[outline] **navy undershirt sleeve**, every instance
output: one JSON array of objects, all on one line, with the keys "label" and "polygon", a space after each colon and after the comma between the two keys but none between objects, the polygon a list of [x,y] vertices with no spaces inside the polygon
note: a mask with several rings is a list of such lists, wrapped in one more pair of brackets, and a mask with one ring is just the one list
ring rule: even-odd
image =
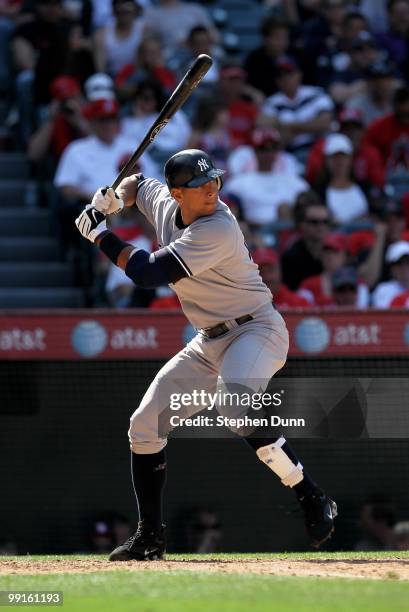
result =
[{"label": "navy undershirt sleeve", "polygon": [[127,264],[125,270],[126,275],[138,286],[144,288],[153,288],[176,282],[181,279],[189,275],[176,258],[167,248],[163,248],[150,254],[143,250],[138,250],[132,255]]}]

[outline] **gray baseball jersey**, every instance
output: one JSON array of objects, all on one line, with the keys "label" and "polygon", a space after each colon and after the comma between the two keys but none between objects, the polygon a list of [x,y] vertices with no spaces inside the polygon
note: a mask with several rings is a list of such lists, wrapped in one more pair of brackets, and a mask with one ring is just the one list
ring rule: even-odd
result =
[{"label": "gray baseball jersey", "polygon": [[195,328],[199,329],[213,326],[223,321],[235,319],[246,314],[251,314],[273,299],[271,293],[262,280],[257,266],[251,259],[240,228],[237,221],[226,205],[219,199],[215,212],[211,215],[199,218],[185,228],[178,227],[177,214],[180,206],[171,196],[167,187],[155,179],[149,178],[141,182],[138,191],[136,203],[138,208],[155,228],[159,245],[168,249],[188,274],[172,286],[178,297],[185,315]]}]

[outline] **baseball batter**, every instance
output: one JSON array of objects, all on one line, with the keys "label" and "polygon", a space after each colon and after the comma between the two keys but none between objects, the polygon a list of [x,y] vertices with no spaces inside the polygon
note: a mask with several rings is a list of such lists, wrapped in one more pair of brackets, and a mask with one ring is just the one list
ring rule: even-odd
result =
[{"label": "baseball batter", "polygon": [[[178,296],[185,314],[197,331],[195,338],[159,371],[131,418],[129,437],[131,448],[132,479],[139,509],[138,529],[130,539],[112,552],[109,558],[113,561],[162,559],[166,548],[165,529],[162,520],[162,498],[166,474],[165,448],[170,427],[169,408],[171,395],[202,390],[212,393],[222,388],[264,391],[270,379],[285,364],[288,350],[288,333],[283,319],[272,304],[272,295],[261,279],[257,266],[251,259],[238,223],[228,207],[219,198],[222,170],[215,168],[209,156],[203,151],[191,149],[176,153],[165,164],[166,185],[140,174],[124,179],[116,192],[109,188],[100,189],[76,220],[76,225],[83,236],[93,242],[139,286],[147,288],[170,284]],[[251,436],[232,425],[234,432],[244,437],[260,459],[280,478],[282,483],[294,490],[304,512],[306,528],[313,546],[317,548],[333,533],[336,505],[316,484],[306,472],[284,437],[271,437],[255,432]],[[136,205],[155,228],[160,248],[152,254],[124,242],[106,228],[106,215],[119,212],[123,207]],[[247,413],[248,407],[237,404],[217,405],[219,414],[239,418]],[[192,403],[178,416],[189,417],[206,407]]]}]

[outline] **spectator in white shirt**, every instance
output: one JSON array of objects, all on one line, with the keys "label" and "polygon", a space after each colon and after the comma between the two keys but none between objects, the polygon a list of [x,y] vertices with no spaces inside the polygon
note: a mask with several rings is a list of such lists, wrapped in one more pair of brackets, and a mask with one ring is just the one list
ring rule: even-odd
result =
[{"label": "spectator in white shirt", "polygon": [[165,55],[169,56],[179,47],[183,45],[193,27],[201,25],[207,28],[211,34],[213,41],[217,41],[218,37],[217,31],[208,13],[204,7],[195,2],[182,2],[178,0],[160,0],[159,5],[148,8],[145,15],[147,28],[157,34],[161,39],[165,51]]},{"label": "spectator in white shirt", "polygon": [[[256,128],[253,135],[253,146],[247,145],[242,145],[234,149],[230,154],[227,160],[227,168],[230,176],[256,171],[258,170],[258,163],[256,151],[254,145],[256,141],[270,138],[279,144],[281,140],[279,132],[274,128]],[[301,167],[294,156],[278,147],[276,154],[273,158],[271,168],[272,173],[291,175],[299,175],[301,172]]]},{"label": "spectator in white shirt", "polygon": [[302,73],[294,59],[284,56],[277,60],[276,65],[277,84],[279,91],[265,100],[258,121],[259,125],[275,126],[280,131],[285,145],[288,151],[294,153],[300,161],[305,161],[308,150],[314,141],[329,130],[334,108],[331,98],[319,87],[301,84],[302,80]]},{"label": "spectator in white shirt", "polygon": [[391,280],[379,284],[372,293],[372,305],[376,308],[388,308],[395,297],[404,292],[409,291],[409,242],[403,241],[399,241],[392,244],[387,248],[385,256],[385,262],[389,265]]},{"label": "spectator in white shirt", "polygon": [[108,23],[104,27],[97,30],[94,37],[94,58],[97,71],[102,73],[106,72],[113,76],[117,75],[123,66],[127,64],[132,63],[137,49],[143,37],[145,26],[145,21],[142,15],[142,8],[138,0],[113,0],[112,6],[115,18],[114,23]]},{"label": "spectator in white shirt", "polygon": [[259,226],[273,222],[280,218],[291,218],[293,206],[297,197],[300,193],[309,189],[308,183],[295,174],[289,174],[281,171],[279,163],[275,164],[281,148],[279,133],[275,130],[258,128],[253,133],[253,143],[256,159],[256,166],[254,170],[234,176],[226,183],[225,190],[226,194],[231,194],[237,197],[241,205],[244,218],[250,224]]},{"label": "spectator in white shirt", "polygon": [[322,195],[335,221],[340,224],[346,224],[367,215],[369,211],[368,203],[365,193],[354,179],[352,167],[353,161],[353,148],[352,143],[348,137],[340,133],[335,133],[327,136],[324,146],[325,164],[314,186]]},{"label": "spectator in white shirt", "polygon": [[[154,81],[145,80],[138,85],[131,107],[132,114],[122,120],[122,132],[135,143],[140,142],[146,134],[156,119],[166,100],[162,88]],[[159,166],[163,165],[168,158],[178,151],[185,148],[191,134],[191,126],[183,110],[179,110],[158,134],[149,149],[150,156]]]},{"label": "spectator in white shirt", "polygon": [[[91,202],[94,192],[102,185],[108,185],[112,183],[121,169],[135,149],[135,142],[120,134],[119,111],[119,104],[114,100],[102,100],[92,101],[85,109],[85,113],[90,122],[91,130],[91,136],[73,141],[65,150],[58,165],[54,181],[59,197],[57,213],[61,226],[63,243],[76,237],[77,232],[73,221],[86,203]],[[146,153],[140,158],[139,169],[148,176],[156,176],[157,169]]]}]

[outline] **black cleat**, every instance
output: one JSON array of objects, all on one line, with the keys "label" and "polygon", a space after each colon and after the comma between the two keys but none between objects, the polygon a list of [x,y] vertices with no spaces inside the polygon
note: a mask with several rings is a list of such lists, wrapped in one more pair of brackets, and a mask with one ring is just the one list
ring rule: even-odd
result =
[{"label": "black cleat", "polygon": [[313,548],[318,549],[324,542],[330,538],[334,531],[334,520],[337,515],[337,504],[325,494],[322,490],[318,489],[315,495],[300,497],[299,501],[305,516],[305,523],[307,532],[310,538],[311,544]]},{"label": "black cleat", "polygon": [[135,560],[144,561],[151,560],[159,560],[163,559],[166,547],[165,530],[165,525],[162,525],[161,531],[153,530],[142,521],[140,521],[136,532],[122,545],[116,548],[109,556],[109,561],[124,561]]}]

